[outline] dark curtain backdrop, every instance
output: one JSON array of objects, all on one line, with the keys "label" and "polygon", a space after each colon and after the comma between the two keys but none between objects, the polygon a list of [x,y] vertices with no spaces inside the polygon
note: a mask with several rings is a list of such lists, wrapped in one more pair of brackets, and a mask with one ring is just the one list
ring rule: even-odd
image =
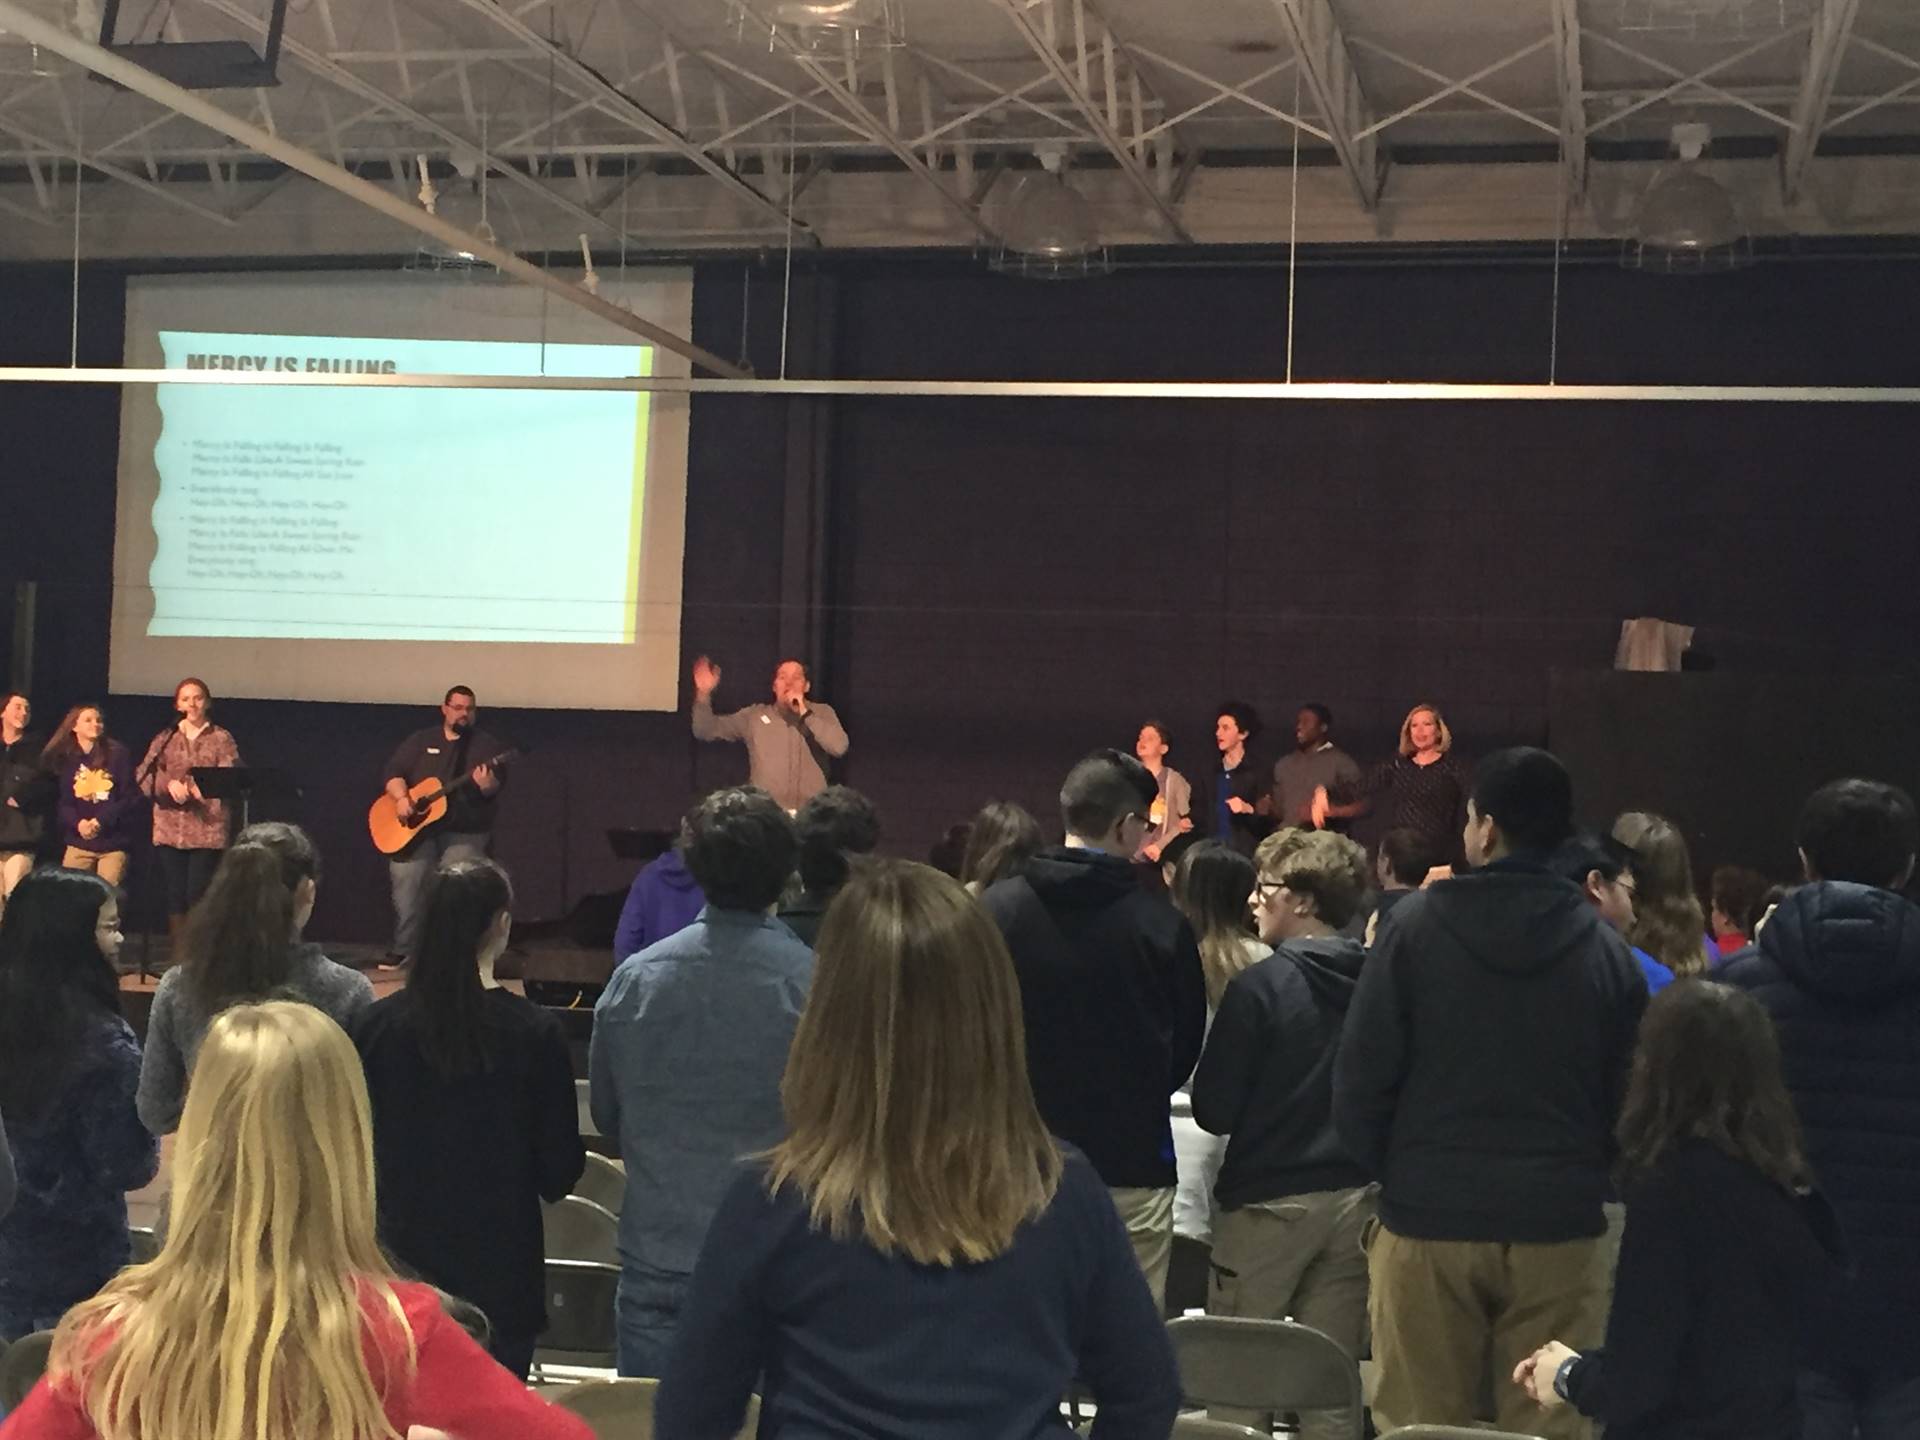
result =
[{"label": "dark curtain backdrop", "polygon": [[[1606,668],[1622,617],[1650,613],[1693,623],[1723,674],[1911,676],[1920,594],[1906,568],[1919,530],[1908,474],[1920,412],[1902,407],[896,400],[817,402],[702,396],[693,408],[683,653],[711,652],[728,670],[722,705],[755,700],[782,650],[803,650],[855,737],[843,778],[875,796],[894,852],[915,854],[988,797],[1018,798],[1047,819],[1063,769],[1093,744],[1129,745],[1142,717],[1165,718],[1189,773],[1207,765],[1213,707],[1225,697],[1250,699],[1270,717],[1274,744],[1303,700],[1333,705],[1341,740],[1364,758],[1384,753],[1408,704],[1438,700],[1468,753],[1548,735],[1550,669]],[[1147,269],[1082,284],[1023,285],[964,261],[859,257],[826,261],[796,274],[790,364],[862,377],[1276,378],[1284,369],[1286,274],[1277,267]],[[1920,267],[1893,261],[1770,264],[1735,276],[1677,282],[1581,265],[1563,276],[1559,379],[1564,382],[1920,385],[1920,360],[1885,323],[1920,302]],[[0,575],[40,582],[35,698],[42,721],[105,687],[118,395],[107,388],[0,386],[6,448]],[[667,826],[696,791],[744,775],[738,750],[692,744],[683,714],[489,713],[487,724],[539,745],[515,779],[499,842],[532,917],[627,880],[603,838],[610,825]],[[1543,381],[1552,276],[1535,264],[1305,266],[1298,275],[1297,378]],[[421,676],[421,708],[234,701],[222,711],[251,761],[291,770],[329,864],[315,934],[373,940],[386,926],[385,872],[361,824],[386,752],[460,676],[455,654],[443,673]],[[781,317],[775,268],[715,261],[698,271],[695,339],[775,370]],[[0,268],[0,363],[65,363],[72,295],[66,270]],[[124,275],[96,266],[81,275],[81,363],[118,363]],[[113,697],[113,728],[138,744],[168,719],[165,700]],[[1762,716],[1725,742],[1755,754],[1793,741],[1792,717]]]}]

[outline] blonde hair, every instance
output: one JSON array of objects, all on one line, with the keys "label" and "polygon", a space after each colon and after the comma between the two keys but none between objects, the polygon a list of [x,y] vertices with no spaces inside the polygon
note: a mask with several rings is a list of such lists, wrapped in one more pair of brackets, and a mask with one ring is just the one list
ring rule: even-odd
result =
[{"label": "blonde hair", "polygon": [[1697,894],[1686,839],[1668,819],[1649,812],[1625,812],[1616,819],[1611,837],[1634,852],[1631,867],[1636,887],[1634,899],[1635,920],[1629,939],[1672,972],[1676,979],[1705,975],[1711,966],[1705,939],[1707,917]]},{"label": "blonde hair", "polygon": [[1258,846],[1254,859],[1259,878],[1263,883],[1275,883],[1312,901],[1316,918],[1338,931],[1351,920],[1367,890],[1370,879],[1366,853],[1358,843],[1336,832],[1287,828],[1269,835]]},{"label": "blonde hair", "polygon": [[154,1261],[124,1270],[97,1295],[69,1312],[56,1331],[49,1371],[54,1383],[71,1383],[100,1440],[380,1440],[396,1434],[384,1415],[381,1390],[398,1377],[370,1375],[362,1350],[364,1302],[382,1303],[406,1340],[408,1374],[415,1363],[413,1339],[376,1240],[371,1118],[359,1058],[342,1030],[322,1012],[300,1003],[279,1001],[236,1006],[214,1018],[199,1051],[178,1137],[170,1225],[162,1251]]},{"label": "blonde hair", "polygon": [[1417,752],[1411,738],[1411,725],[1414,718],[1423,713],[1430,715],[1434,720],[1438,734],[1436,744],[1437,753],[1445,754],[1450,751],[1452,743],[1451,731],[1442,713],[1437,706],[1424,702],[1414,706],[1403,720],[1399,735],[1398,753],[1404,757],[1410,757]]},{"label": "blonde hair", "polygon": [[1231,979],[1269,952],[1255,934],[1249,904],[1257,877],[1252,861],[1224,843],[1210,839],[1197,842],[1180,857],[1170,889],[1171,899],[1194,929],[1210,1009],[1217,1008]]},{"label": "blonde hair", "polygon": [[1007,1252],[1020,1225],[1045,1213],[1058,1187],[1063,1159],[1039,1116],[1029,1083],[1019,991],[1008,950],[983,908],[952,879],[924,865],[888,859],[861,867],[829,908],[819,935],[812,990],[790,1051],[781,1090],[789,1136],[768,1154],[768,1189],[791,1184],[806,1198],[814,1226],[841,1240],[860,1239],[882,1253],[940,1267],[989,1260]]}]

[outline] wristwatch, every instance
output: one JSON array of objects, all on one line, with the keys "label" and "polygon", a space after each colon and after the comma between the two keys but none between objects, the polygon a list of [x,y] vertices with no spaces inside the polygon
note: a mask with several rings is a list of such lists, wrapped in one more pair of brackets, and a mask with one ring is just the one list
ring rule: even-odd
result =
[{"label": "wristwatch", "polygon": [[1553,1391],[1560,1399],[1570,1401],[1568,1386],[1571,1372],[1583,1357],[1577,1353],[1567,1357],[1557,1368],[1552,1381]]}]

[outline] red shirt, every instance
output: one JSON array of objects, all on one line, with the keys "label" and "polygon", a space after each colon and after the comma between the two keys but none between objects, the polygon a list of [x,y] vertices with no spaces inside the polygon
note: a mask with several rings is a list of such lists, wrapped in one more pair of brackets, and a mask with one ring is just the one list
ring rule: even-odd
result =
[{"label": "red shirt", "polygon": [[[417,1367],[411,1380],[383,1398],[386,1417],[402,1436],[414,1425],[442,1430],[463,1440],[594,1440],[586,1421],[535,1396],[446,1315],[430,1286],[402,1282],[394,1283],[417,1347]],[[54,1386],[43,1378],[0,1426],[0,1440],[97,1440],[97,1434],[78,1402],[77,1390],[66,1381]],[[369,1303],[362,1341],[372,1376],[405,1375],[405,1342],[377,1301]]]}]

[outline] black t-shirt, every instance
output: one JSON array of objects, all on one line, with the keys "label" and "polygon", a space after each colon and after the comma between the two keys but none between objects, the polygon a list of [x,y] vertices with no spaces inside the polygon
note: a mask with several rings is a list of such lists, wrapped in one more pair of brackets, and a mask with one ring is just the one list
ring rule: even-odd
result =
[{"label": "black t-shirt", "polygon": [[[430,777],[448,784],[469,774],[473,768],[497,757],[509,747],[485,732],[472,729],[458,740],[448,741],[442,725],[434,725],[416,732],[403,740],[386,765],[385,778],[401,778],[409,789]],[[501,790],[490,796],[482,794],[476,786],[468,785],[449,798],[447,815],[439,828],[459,833],[483,833],[492,830]]]}]

